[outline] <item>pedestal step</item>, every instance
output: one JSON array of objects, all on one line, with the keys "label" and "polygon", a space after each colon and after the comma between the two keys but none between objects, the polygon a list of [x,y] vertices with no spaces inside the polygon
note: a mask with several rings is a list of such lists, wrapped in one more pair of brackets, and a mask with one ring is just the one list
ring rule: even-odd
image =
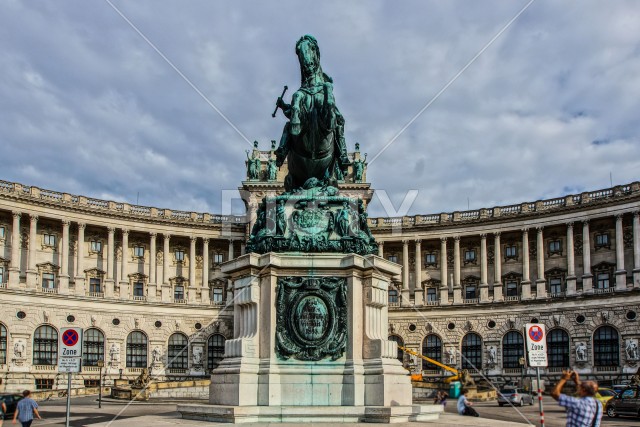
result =
[{"label": "pedestal step", "polygon": [[443,405],[419,405],[386,407],[366,406],[237,406],[225,406],[202,404],[179,404],[177,409],[185,419],[216,422],[235,423],[298,423],[302,422],[329,423],[356,423],[360,422],[379,423],[420,422],[437,420],[443,409]]}]

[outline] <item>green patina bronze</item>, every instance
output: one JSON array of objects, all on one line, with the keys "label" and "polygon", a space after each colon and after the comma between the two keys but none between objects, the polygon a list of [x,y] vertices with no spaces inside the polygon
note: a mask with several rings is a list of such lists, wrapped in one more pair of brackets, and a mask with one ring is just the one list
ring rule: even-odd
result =
[{"label": "green patina bronze", "polygon": [[288,172],[284,183],[286,191],[292,191],[301,187],[311,178],[315,178],[325,185],[334,185],[344,174],[344,170],[350,163],[347,154],[344,132],[344,118],[336,106],[333,90],[333,79],[323,72],[320,62],[320,52],[317,41],[313,36],[305,35],[297,42],[295,51],[300,64],[301,78],[301,86],[292,96],[291,104],[284,103],[282,97],[278,98],[277,105],[289,120],[285,125],[278,149],[276,150],[277,166],[281,166],[287,158]]},{"label": "green patina bronze", "polygon": [[292,358],[305,361],[316,361],[329,357],[333,360],[340,358],[346,350],[347,336],[347,305],[346,278],[324,277],[283,277],[278,279],[276,294],[276,314],[277,318],[276,335],[276,353],[282,360]]}]

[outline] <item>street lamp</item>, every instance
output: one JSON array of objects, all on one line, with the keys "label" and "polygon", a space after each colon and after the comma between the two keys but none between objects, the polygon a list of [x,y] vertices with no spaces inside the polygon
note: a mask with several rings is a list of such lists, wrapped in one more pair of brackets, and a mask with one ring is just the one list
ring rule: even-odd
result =
[{"label": "street lamp", "polygon": [[100,359],[97,361],[97,365],[99,368],[99,391],[98,408],[101,409],[102,389],[102,369],[104,366],[104,360]]},{"label": "street lamp", "polygon": [[524,357],[520,357],[519,360],[519,364],[521,368],[521,380],[520,385],[523,389],[524,387],[524,372],[526,361]]}]

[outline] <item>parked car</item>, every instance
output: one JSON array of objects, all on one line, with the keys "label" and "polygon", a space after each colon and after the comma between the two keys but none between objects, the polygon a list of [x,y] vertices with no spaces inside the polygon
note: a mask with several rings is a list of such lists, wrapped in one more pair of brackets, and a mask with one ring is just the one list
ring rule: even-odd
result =
[{"label": "parked car", "polygon": [[636,416],[640,415],[640,386],[628,386],[611,399],[607,401],[605,408],[606,412],[609,417],[616,417],[619,415],[629,415]]},{"label": "parked car", "polygon": [[17,402],[23,398],[22,394],[6,393],[0,393],[0,400],[6,404],[7,410],[6,415],[5,413],[6,418],[13,415],[15,411],[17,406]]},{"label": "parked car", "polygon": [[617,395],[616,391],[612,389],[608,388],[599,388],[597,393],[596,394],[596,399],[600,401],[603,405],[605,405],[607,401],[611,399]]},{"label": "parked car", "polygon": [[498,402],[499,406],[503,406],[510,403],[517,406],[523,406],[526,404],[533,405],[533,396],[527,392],[521,389],[517,388],[512,388],[510,387],[501,389],[498,394]]}]

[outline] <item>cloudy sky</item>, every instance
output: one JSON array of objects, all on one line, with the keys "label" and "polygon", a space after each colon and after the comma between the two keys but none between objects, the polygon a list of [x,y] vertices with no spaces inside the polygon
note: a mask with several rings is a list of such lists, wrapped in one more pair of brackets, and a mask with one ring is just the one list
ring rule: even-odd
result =
[{"label": "cloudy sky", "polygon": [[[245,175],[244,162],[248,141],[258,140],[266,150],[271,139],[279,139],[285,118],[270,116],[282,86],[299,87],[299,70],[293,46],[301,34],[314,34],[320,43],[323,70],[334,78],[336,101],[345,118],[348,147],[359,142],[371,161],[367,175],[374,188],[386,192],[397,209],[409,189],[420,191],[408,213],[433,213],[516,203],[608,187],[611,173],[614,185],[640,180],[640,9],[636,1],[534,1],[488,48],[487,44],[524,8],[528,1],[278,1],[170,1],[76,0],[27,2],[0,0],[0,179],[99,198],[185,210],[220,212],[223,192],[236,189]],[[483,49],[487,48],[401,134],[401,130]],[[371,215],[386,215],[379,200],[371,205]]]}]

